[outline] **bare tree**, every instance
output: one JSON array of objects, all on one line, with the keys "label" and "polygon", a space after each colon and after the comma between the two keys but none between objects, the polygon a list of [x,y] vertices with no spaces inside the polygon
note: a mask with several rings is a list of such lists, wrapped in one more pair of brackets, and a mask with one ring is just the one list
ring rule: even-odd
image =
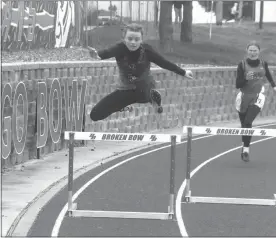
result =
[{"label": "bare tree", "polygon": [[259,25],[259,29],[262,29],[263,27],[263,19],[264,7],[264,3],[262,0],[260,3],[260,14]]},{"label": "bare tree", "polygon": [[110,3],[108,10],[109,10],[110,14],[110,19],[112,19],[112,1],[109,1]]},{"label": "bare tree", "polygon": [[159,1],[155,0],[154,3],[154,21],[156,28],[158,25],[158,15],[159,9],[158,4],[159,6]]},{"label": "bare tree", "polygon": [[138,13],[139,11],[138,16],[138,20],[140,23],[141,19],[141,1],[139,0],[138,3]]},{"label": "bare tree", "polygon": [[121,11],[121,16],[120,20],[122,23],[123,19],[123,1],[121,1],[121,8],[120,13]]},{"label": "bare tree", "polygon": [[216,4],[215,9],[216,9],[215,13],[216,11],[216,25],[222,25],[223,15],[223,3],[222,1],[218,1]]},{"label": "bare tree", "polygon": [[172,44],[173,42],[173,34],[172,15],[172,2],[170,1],[161,1],[160,4],[160,19],[159,30],[160,46],[163,51],[167,53],[168,52],[172,52],[173,50]]},{"label": "bare tree", "polygon": [[183,6],[184,4],[183,11],[183,20],[181,24],[181,28],[180,41],[183,42],[192,42],[192,29],[193,11],[193,5],[192,1],[183,1]]},{"label": "bare tree", "polygon": [[129,4],[130,18],[130,22],[132,22],[132,0],[129,0]]},{"label": "bare tree", "polygon": [[148,34],[148,30],[149,26],[148,28],[149,16],[149,1],[147,1],[146,4],[147,4],[146,7],[146,23],[147,21],[146,28],[146,34]]}]

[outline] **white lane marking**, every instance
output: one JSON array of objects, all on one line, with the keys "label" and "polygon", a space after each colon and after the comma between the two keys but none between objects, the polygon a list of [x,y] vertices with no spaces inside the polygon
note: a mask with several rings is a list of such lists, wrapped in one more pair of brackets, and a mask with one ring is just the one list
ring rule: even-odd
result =
[{"label": "white lane marking", "polygon": [[[184,222],[182,215],[182,211],[181,207],[182,203],[181,203],[184,192],[186,185],[186,178],[181,185],[177,194],[176,201],[176,217],[180,232],[183,237],[188,237],[188,235]],[[233,148],[218,155],[207,160],[196,167],[191,173],[191,178],[193,177],[195,173],[199,171],[202,167],[214,160],[222,156],[238,149],[242,147],[243,146],[240,146]],[[250,144],[254,144],[257,143],[271,139],[275,138],[273,137],[268,137],[270,138],[266,138],[256,141],[255,141]],[[254,126],[257,127],[271,126],[276,125],[276,124],[268,124],[270,125]]]},{"label": "white lane marking", "polygon": [[[168,145],[150,151],[144,152],[146,153],[139,154],[128,159],[120,162],[108,168],[97,175],[90,180],[85,184],[73,195],[72,200],[74,202],[82,192],[94,182],[102,176],[108,172],[130,161],[142,156],[170,147],[170,145]],[[57,237],[59,232],[59,230],[65,215],[67,211],[68,203],[66,203],[57,218],[54,225],[51,236],[53,237]],[[209,137],[211,137],[214,135],[208,135],[206,136],[198,137],[193,139],[193,140],[197,140],[202,139]],[[178,145],[186,143],[188,141],[183,141],[183,142],[176,144]]]}]

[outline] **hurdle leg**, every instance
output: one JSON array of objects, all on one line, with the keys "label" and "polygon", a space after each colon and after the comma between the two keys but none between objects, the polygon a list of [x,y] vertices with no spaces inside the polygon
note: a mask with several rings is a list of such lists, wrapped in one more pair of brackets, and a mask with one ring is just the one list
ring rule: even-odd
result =
[{"label": "hurdle leg", "polygon": [[168,211],[170,218],[171,219],[175,219],[175,200],[174,202],[175,196],[175,188],[174,190],[175,184],[175,159],[176,141],[176,136],[171,136],[171,157],[170,174],[170,199],[169,204]]},{"label": "hurdle leg", "polygon": [[70,133],[69,136],[70,137],[69,142],[69,160],[68,177],[68,211],[70,216],[72,211],[74,209],[76,209],[76,204],[73,204],[72,198],[73,182],[73,172],[74,154],[74,133]]},{"label": "hurdle leg", "polygon": [[190,178],[191,160],[191,153],[192,135],[192,127],[187,127],[188,131],[187,136],[188,134],[187,141],[187,162],[186,175],[186,179],[185,196],[185,201],[188,202],[190,201],[191,192],[190,189]]},{"label": "hurdle leg", "polygon": [[[157,134],[155,135],[149,134],[142,135],[145,137],[145,141],[158,143],[161,142],[171,142],[171,153],[170,184],[169,205],[168,212],[164,213],[156,212],[139,212],[117,211],[111,211],[89,210],[76,210],[76,203],[73,203],[73,174],[74,152],[74,140],[102,140],[103,136],[109,133],[85,132],[65,132],[64,138],[69,141],[69,163],[68,186],[68,206],[67,213],[69,217],[104,217],[108,218],[141,219],[168,220],[174,219],[175,215],[175,193],[174,189],[175,185],[175,156],[176,142],[181,142],[181,135],[171,135],[163,134],[165,135]],[[126,137],[125,141],[130,141],[126,138],[131,136],[131,133],[123,133]],[[115,136],[122,133],[111,133]]]}]

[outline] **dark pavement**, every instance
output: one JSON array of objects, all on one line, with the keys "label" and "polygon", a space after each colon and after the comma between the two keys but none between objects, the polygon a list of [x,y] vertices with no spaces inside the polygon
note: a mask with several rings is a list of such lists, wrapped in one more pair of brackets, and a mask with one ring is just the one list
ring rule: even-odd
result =
[{"label": "dark pavement", "polygon": [[[112,170],[97,180],[82,193],[77,199],[78,209],[92,210],[106,210],[152,212],[167,212],[169,192],[170,147],[132,160]],[[211,162],[202,168],[191,180],[192,195],[199,196],[217,196],[255,198],[273,198],[273,194],[276,193],[276,138],[251,145],[251,162],[247,163],[241,161],[239,149]],[[188,234],[192,236],[276,236],[276,207],[264,207],[212,204],[182,204],[182,214]],[[108,218],[79,218],[65,217],[60,228],[59,236],[73,236],[77,237],[86,236],[92,237],[97,236],[181,236],[178,226],[177,221],[166,221]],[[206,160],[234,147],[241,146],[241,138],[236,136],[215,136],[193,141],[192,146],[192,170]],[[53,198],[41,211],[28,235],[29,236],[50,236],[56,219],[67,200],[67,187]],[[176,166],[175,189],[176,194],[185,177],[186,167],[186,144],[177,145],[176,154]],[[126,156],[106,164],[84,174],[74,182],[74,191],[76,191],[88,181],[105,169],[131,156]],[[255,137],[252,141],[263,139],[261,137]]]}]

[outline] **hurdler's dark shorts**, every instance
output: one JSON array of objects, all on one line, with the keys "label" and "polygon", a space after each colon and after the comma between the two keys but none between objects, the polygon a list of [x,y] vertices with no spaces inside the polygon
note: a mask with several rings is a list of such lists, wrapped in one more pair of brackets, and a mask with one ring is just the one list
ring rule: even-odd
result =
[{"label": "hurdler's dark shorts", "polygon": [[114,113],[120,111],[124,108],[132,104],[139,103],[147,103],[151,102],[151,98],[150,94],[151,90],[155,88],[155,83],[153,80],[149,80],[146,84],[144,82],[136,84],[136,89],[128,90],[117,90],[108,95],[98,102],[92,110],[90,114],[90,116],[91,120],[95,121],[102,120]]}]

